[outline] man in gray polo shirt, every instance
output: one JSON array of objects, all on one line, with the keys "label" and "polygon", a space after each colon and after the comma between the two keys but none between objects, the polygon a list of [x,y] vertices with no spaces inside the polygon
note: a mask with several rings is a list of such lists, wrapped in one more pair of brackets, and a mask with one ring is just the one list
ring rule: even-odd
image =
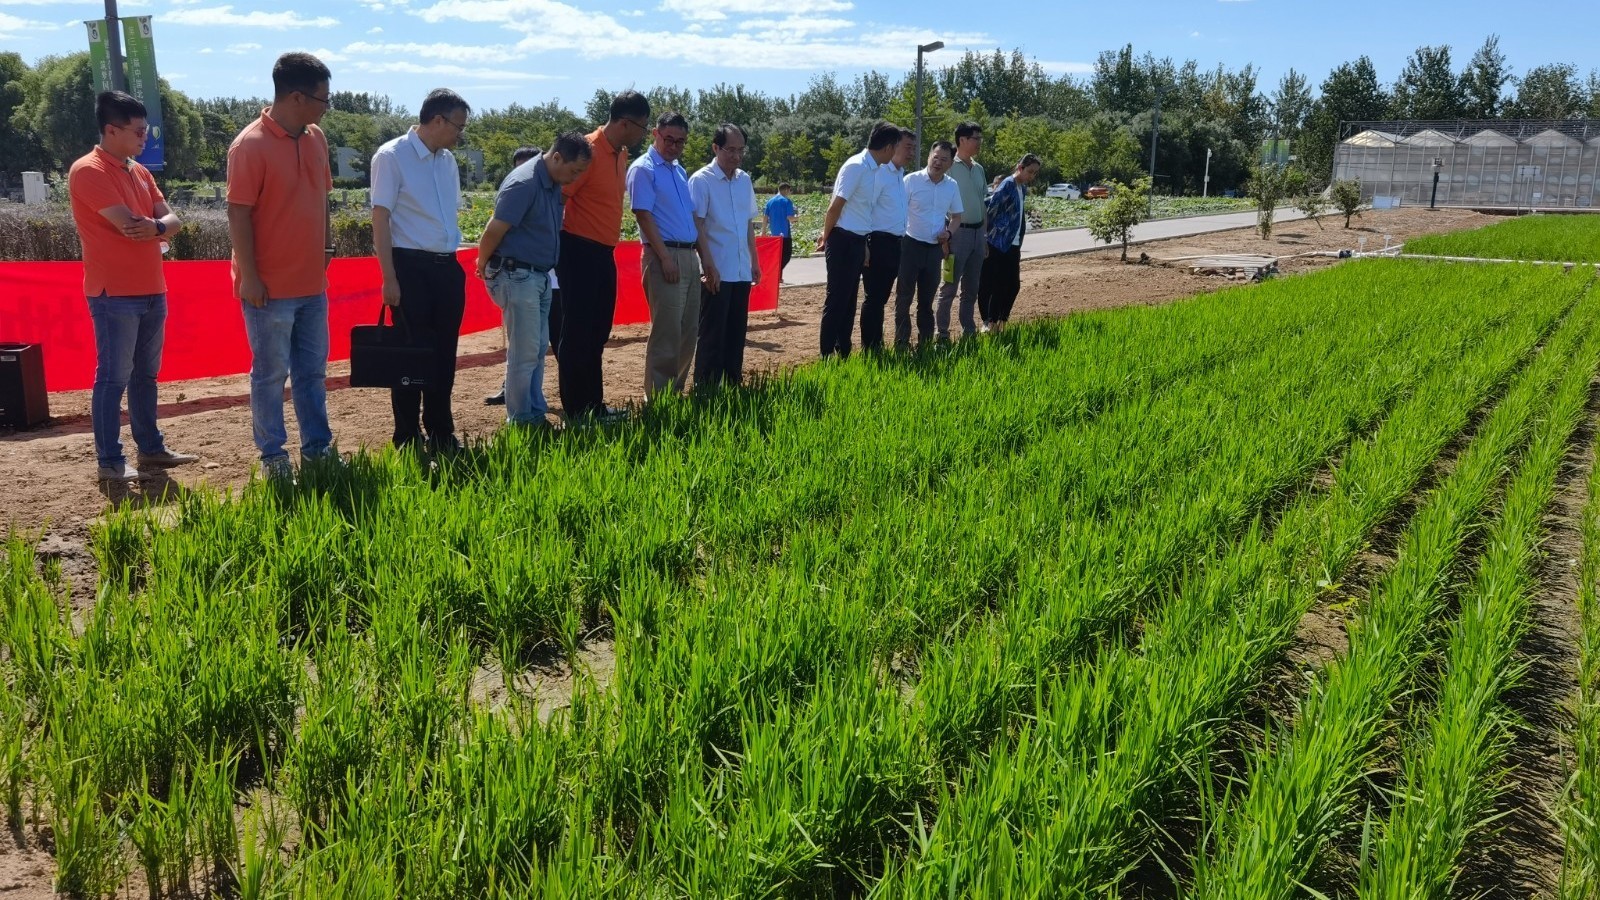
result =
[{"label": "man in gray polo shirt", "polygon": [[562,187],[575,181],[589,165],[593,150],[583,134],[573,131],[559,136],[548,151],[521,164],[504,180],[496,196],[494,213],[478,244],[477,275],[484,280],[491,298],[502,310],[507,343],[506,404],[508,421],[515,424],[544,425],[548,409],[543,390],[544,362],[549,347],[550,273],[557,261],[564,206]]},{"label": "man in gray polo shirt", "polygon": [[949,340],[951,306],[959,286],[960,296],[959,319],[964,337],[977,333],[974,311],[986,248],[986,190],[988,185],[984,170],[976,159],[982,140],[981,126],[973,122],[964,122],[955,131],[956,159],[947,174],[959,187],[963,212],[961,221],[951,242],[951,254],[954,258],[954,279],[942,286],[936,316],[938,338]]}]

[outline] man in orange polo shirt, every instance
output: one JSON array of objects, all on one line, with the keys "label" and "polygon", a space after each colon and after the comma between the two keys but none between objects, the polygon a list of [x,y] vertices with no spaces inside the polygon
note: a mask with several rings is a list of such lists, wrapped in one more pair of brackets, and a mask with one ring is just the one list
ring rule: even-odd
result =
[{"label": "man in orange polo shirt", "polygon": [[562,289],[560,299],[552,305],[551,332],[557,358],[561,399],[567,421],[572,422],[583,416],[605,417],[612,414],[604,405],[602,357],[605,344],[609,339],[615,311],[616,289],[615,248],[620,239],[625,178],[628,165],[628,147],[638,143],[647,134],[650,109],[648,98],[632,90],[617,95],[611,102],[608,123],[587,136],[592,149],[591,165],[571,184],[562,189],[566,199],[557,272]]},{"label": "man in orange polo shirt", "polygon": [[273,67],[274,101],[234,139],[227,156],[227,198],[235,293],[240,299],[252,356],[251,383],[252,428],[265,475],[276,478],[292,477],[283,407],[284,385],[289,381],[300,435],[302,461],[335,454],[326,408],[325,377],[329,346],[326,267],[333,255],[328,198],[332,183],[327,140],[318,125],[329,105],[329,69],[311,53],[293,52],[281,55]]},{"label": "man in orange polo shirt", "polygon": [[196,456],[169,451],[157,426],[157,386],[167,314],[161,238],[181,224],[169,208],[148,170],[133,159],[144,149],[148,131],[146,106],[126,92],[108,91],[97,96],[96,116],[100,134],[99,144],[73,164],[68,175],[71,210],[82,247],[85,292],[95,332],[97,363],[91,398],[91,418],[98,462],[98,478],[105,483],[137,480],[140,472],[127,464],[120,439],[121,404],[126,391],[131,431],[138,449],[138,469],[147,471],[196,461]]}]

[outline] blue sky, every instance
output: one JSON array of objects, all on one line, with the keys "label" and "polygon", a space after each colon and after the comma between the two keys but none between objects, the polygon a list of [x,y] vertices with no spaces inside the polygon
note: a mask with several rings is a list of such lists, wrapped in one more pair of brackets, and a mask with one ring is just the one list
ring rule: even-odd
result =
[{"label": "blue sky", "polygon": [[[668,83],[696,89],[724,81],[775,93],[798,93],[812,73],[831,69],[845,79],[869,67],[896,73],[912,68],[916,44],[942,38],[949,48],[931,57],[935,64],[966,49],[1020,48],[1054,73],[1086,71],[1098,52],[1131,42],[1137,51],[1198,61],[1203,66],[1257,64],[1265,92],[1293,65],[1318,85],[1331,67],[1364,53],[1373,58],[1384,81],[1392,80],[1418,44],[1451,44],[1459,68],[1489,33],[1497,33],[1516,74],[1542,63],[1572,62],[1584,72],[1600,64],[1594,45],[1600,13],[1596,0],[1550,0],[1522,9],[1481,0],[1417,3],[1404,0],[1382,7],[1320,4],[1301,0],[1147,0],[1141,3],[1063,3],[1053,0],[883,2],[875,0],[264,0],[121,0],[121,15],[153,15],[160,73],[192,96],[267,94],[271,62],[279,52],[298,48],[319,53],[334,71],[334,89],[382,92],[413,110],[429,88],[449,85],[481,108],[557,100],[578,111],[595,90]],[[0,50],[18,50],[27,60],[86,48],[82,19],[103,16],[102,0],[0,0]]]}]

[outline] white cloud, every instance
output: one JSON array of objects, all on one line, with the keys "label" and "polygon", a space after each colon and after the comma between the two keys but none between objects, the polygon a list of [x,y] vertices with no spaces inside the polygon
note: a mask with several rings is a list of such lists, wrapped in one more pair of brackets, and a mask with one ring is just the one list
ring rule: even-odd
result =
[{"label": "white cloud", "polygon": [[458,45],[443,43],[427,44],[412,42],[395,42],[379,43],[360,41],[346,45],[341,53],[354,56],[410,57],[425,60],[450,59],[469,59],[476,62],[503,63],[526,59],[526,54],[515,52],[513,48],[505,45]]},{"label": "white cloud", "polygon": [[374,26],[367,31],[367,34],[375,35],[383,33],[384,29],[380,26]]},{"label": "white cloud", "polygon": [[162,22],[198,26],[226,26],[281,30],[312,27],[325,28],[339,24],[337,19],[326,16],[307,18],[292,9],[273,12],[259,11],[236,13],[230,4],[215,7],[176,9],[162,17]]},{"label": "white cloud", "polygon": [[[525,35],[510,49],[519,54],[566,51],[586,59],[639,58],[740,69],[816,70],[826,68],[878,68],[893,71],[910,67],[916,45],[941,38],[955,53],[968,48],[992,51],[998,42],[983,33],[952,33],[905,27],[864,26],[841,19],[824,20],[827,33],[840,33],[839,37],[823,37],[824,25],[815,26],[811,32],[784,36],[783,53],[773,53],[773,30],[742,30],[720,33],[681,29],[659,30],[631,28],[610,15],[577,8],[559,0],[438,0],[414,13],[429,23],[455,21],[495,25]],[[793,8],[790,0],[730,0],[729,8],[757,7],[789,13]],[[851,5],[842,0],[821,0],[821,9],[848,9]],[[698,0],[671,0],[681,4],[702,3]],[[780,24],[790,18],[766,17]],[[1078,64],[1062,63],[1076,72]]]},{"label": "white cloud", "polygon": [[847,29],[855,25],[854,21],[838,18],[827,18],[799,15],[792,15],[784,19],[764,18],[746,19],[737,25],[738,30],[771,33],[803,34],[824,33]]},{"label": "white cloud", "polygon": [[1082,74],[1094,72],[1094,64],[1087,62],[1059,61],[1039,61],[1040,68],[1048,74],[1060,75],[1065,74]]},{"label": "white cloud", "polygon": [[208,55],[213,54],[214,50],[210,47],[203,47],[194,52],[201,55]]},{"label": "white cloud", "polygon": [[618,11],[618,15],[635,18],[644,17],[648,13],[642,9],[634,9],[632,10],[622,10]]},{"label": "white cloud", "polygon": [[[708,21],[719,21],[727,19],[731,15],[769,15],[793,13],[795,6],[793,0],[663,0],[660,9],[678,13],[686,19]],[[853,4],[844,0],[813,0],[806,7],[807,13],[832,12],[853,9]]]},{"label": "white cloud", "polygon": [[254,51],[262,49],[262,45],[258,43],[248,42],[243,43],[237,43],[230,45],[226,48],[226,52],[233,55],[244,55]]},{"label": "white cloud", "polygon": [[[54,30],[57,26],[48,23],[26,19],[0,12],[0,37],[7,38],[18,37],[23,31]],[[82,24],[74,23],[81,29]]]},{"label": "white cloud", "polygon": [[494,79],[518,81],[533,81],[554,80],[554,76],[524,72],[468,67],[452,64],[425,64],[407,61],[390,61],[361,65],[362,72],[382,74],[389,73],[419,75],[437,75],[469,79]]}]

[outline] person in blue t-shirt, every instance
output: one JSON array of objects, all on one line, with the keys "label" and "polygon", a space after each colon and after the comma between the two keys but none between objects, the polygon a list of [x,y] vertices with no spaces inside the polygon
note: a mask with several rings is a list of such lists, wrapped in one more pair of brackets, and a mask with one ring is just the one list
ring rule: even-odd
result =
[{"label": "person in blue t-shirt", "polygon": [[789,196],[792,186],[788,183],[780,183],[777,193],[767,203],[764,208],[767,234],[783,238],[780,269],[780,283],[783,270],[792,258],[793,240],[793,221],[797,216],[796,208]]}]

